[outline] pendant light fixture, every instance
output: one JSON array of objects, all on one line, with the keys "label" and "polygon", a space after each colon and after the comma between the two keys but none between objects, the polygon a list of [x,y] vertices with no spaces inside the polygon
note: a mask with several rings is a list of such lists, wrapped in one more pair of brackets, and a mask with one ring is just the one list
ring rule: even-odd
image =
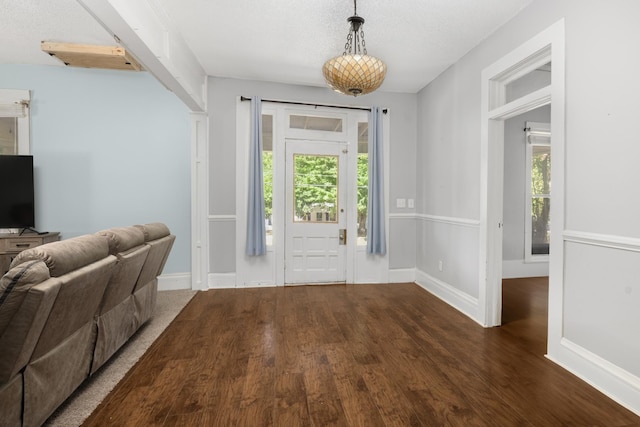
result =
[{"label": "pendant light fixture", "polygon": [[375,91],[383,83],[386,73],[386,64],[378,58],[368,55],[365,43],[362,27],[365,21],[362,17],[358,16],[356,0],[354,0],[354,15],[346,20],[350,23],[350,28],[345,46],[345,50],[342,55],[334,57],[326,62],[323,67],[323,75],[328,85],[335,91],[343,94],[356,96],[365,94]]}]

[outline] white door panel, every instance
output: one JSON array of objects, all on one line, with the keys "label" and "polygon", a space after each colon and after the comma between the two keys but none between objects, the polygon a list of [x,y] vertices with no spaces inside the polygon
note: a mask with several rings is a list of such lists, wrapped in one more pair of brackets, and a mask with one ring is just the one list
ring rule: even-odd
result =
[{"label": "white door panel", "polygon": [[346,143],[321,141],[286,140],[286,242],[285,283],[292,284],[346,282],[346,246],[340,236],[340,230],[346,228]]}]

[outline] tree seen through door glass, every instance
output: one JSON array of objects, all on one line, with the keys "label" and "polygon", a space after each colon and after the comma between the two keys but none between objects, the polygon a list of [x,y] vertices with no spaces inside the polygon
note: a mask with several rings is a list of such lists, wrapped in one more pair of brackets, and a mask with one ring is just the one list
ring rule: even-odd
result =
[{"label": "tree seen through door glass", "polygon": [[337,223],[338,195],[338,171],[339,161],[338,156],[294,154],[294,180],[293,184],[294,210],[293,214],[295,222],[332,223]]}]

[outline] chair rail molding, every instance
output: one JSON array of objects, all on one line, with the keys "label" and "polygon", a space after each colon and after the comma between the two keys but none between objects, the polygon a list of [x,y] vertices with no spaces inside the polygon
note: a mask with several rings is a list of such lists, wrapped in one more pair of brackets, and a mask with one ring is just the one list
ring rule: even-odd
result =
[{"label": "chair rail molding", "polygon": [[565,230],[563,234],[564,241],[581,244],[629,251],[636,252],[640,252],[640,238],[631,237],[579,231],[575,230]]},{"label": "chair rail molding", "polygon": [[442,223],[461,226],[465,227],[478,228],[480,225],[480,220],[466,218],[462,218],[446,216],[442,216],[427,214],[416,214],[417,218],[423,221],[432,222]]},{"label": "chair rail molding", "polygon": [[416,219],[417,215],[414,213],[389,213],[389,218],[390,220],[403,219]]},{"label": "chair rail molding", "polygon": [[209,215],[208,217],[208,221],[211,222],[233,222],[237,219],[235,214],[227,215],[221,215],[218,214],[214,215]]}]

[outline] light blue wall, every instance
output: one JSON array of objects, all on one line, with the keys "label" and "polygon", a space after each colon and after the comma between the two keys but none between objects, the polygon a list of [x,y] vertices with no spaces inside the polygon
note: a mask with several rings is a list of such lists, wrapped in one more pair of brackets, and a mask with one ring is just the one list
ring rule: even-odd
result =
[{"label": "light blue wall", "polygon": [[111,227],[159,221],[166,223],[177,238],[163,273],[181,273],[190,271],[190,128],[189,111],[178,99],[147,73],[26,65],[0,65],[0,89],[31,89],[31,151],[34,156],[36,196],[36,227],[40,230],[59,231],[67,238]]}]

